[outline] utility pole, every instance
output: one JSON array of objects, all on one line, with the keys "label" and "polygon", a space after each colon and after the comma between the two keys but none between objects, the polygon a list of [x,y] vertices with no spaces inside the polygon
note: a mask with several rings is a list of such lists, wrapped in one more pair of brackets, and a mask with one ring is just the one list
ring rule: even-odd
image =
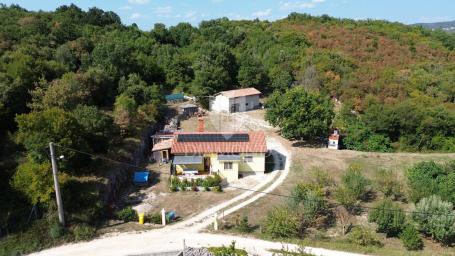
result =
[{"label": "utility pole", "polygon": [[61,196],[58,178],[58,174],[57,163],[55,157],[53,141],[49,143],[50,150],[50,154],[52,166],[53,175],[56,198],[58,210],[59,220],[60,224],[64,226],[65,224],[63,208],[63,204]]}]

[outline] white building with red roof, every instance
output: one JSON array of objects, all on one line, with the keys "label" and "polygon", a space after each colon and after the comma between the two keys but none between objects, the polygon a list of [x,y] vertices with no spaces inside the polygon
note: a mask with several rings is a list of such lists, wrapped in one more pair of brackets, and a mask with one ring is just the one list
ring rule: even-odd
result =
[{"label": "white building with red roof", "polygon": [[164,143],[155,145],[154,151],[159,152],[168,151],[172,161],[171,171],[173,175],[185,175],[191,178],[192,176],[209,175],[217,173],[229,182],[237,180],[240,175],[255,174],[263,174],[265,170],[265,155],[267,151],[265,136],[264,132],[179,132],[174,134],[174,138]]},{"label": "white building with red roof", "polygon": [[260,106],[259,97],[261,93],[260,91],[254,88],[244,88],[240,89],[226,91],[223,91],[215,95],[210,101],[210,111],[221,112],[226,112],[230,113],[237,112],[242,112],[255,109]]},{"label": "white building with red roof", "polygon": [[328,144],[328,148],[330,149],[334,149],[338,150],[339,148],[339,143],[340,137],[339,132],[338,130],[334,130],[332,134],[329,137]]}]

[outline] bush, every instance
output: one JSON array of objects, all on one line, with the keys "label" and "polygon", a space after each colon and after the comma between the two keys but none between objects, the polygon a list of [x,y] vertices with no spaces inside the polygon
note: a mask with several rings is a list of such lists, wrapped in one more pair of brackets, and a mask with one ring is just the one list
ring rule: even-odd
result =
[{"label": "bush", "polygon": [[403,230],[405,221],[405,214],[401,208],[394,204],[390,200],[386,199],[378,203],[369,213],[368,219],[370,222],[374,222],[378,225],[377,230],[378,232],[385,233],[388,237],[392,237],[396,236]]},{"label": "bush", "polygon": [[151,213],[146,216],[146,220],[151,223],[156,224],[162,224],[162,218],[161,213]]},{"label": "bush", "polygon": [[247,216],[243,216],[243,217],[239,222],[236,228],[241,232],[246,233],[251,232],[251,228],[249,224],[248,218]]},{"label": "bush", "polygon": [[309,182],[316,185],[318,187],[322,188],[330,186],[332,186],[334,183],[332,179],[327,170],[323,170],[318,168],[312,168],[309,173]]},{"label": "bush", "polygon": [[213,187],[220,186],[222,182],[222,179],[220,175],[218,174],[216,174],[212,176],[208,176],[206,179],[206,185],[209,187]]},{"label": "bush", "polygon": [[181,183],[180,179],[174,176],[173,175],[170,179],[170,191],[172,192],[176,192],[181,187]]},{"label": "bush", "polygon": [[350,243],[362,246],[371,246],[382,247],[383,244],[381,242],[374,232],[367,228],[363,227],[354,227],[348,236],[348,240]]},{"label": "bush", "polygon": [[207,249],[216,256],[247,256],[248,254],[245,250],[237,249],[235,247],[235,241],[232,241],[230,245],[227,247],[224,246],[220,247],[213,247]]},{"label": "bush", "polygon": [[138,220],[138,216],[135,210],[133,209],[129,206],[130,207],[126,207],[116,213],[117,218],[125,222],[133,221],[137,221]]},{"label": "bush", "polygon": [[433,195],[427,198],[423,198],[416,206],[416,208],[412,215],[412,217],[416,222],[419,226],[419,229],[426,234],[431,236],[434,239],[444,244],[450,244],[455,234],[455,216],[453,211],[453,207],[452,203],[444,201],[438,196]]},{"label": "bush", "polygon": [[222,188],[221,185],[218,185],[216,186],[212,189],[216,192],[222,192]]},{"label": "bush", "polygon": [[409,189],[409,197],[412,202],[418,202],[421,198],[428,197],[434,194],[438,194],[438,182],[444,179],[446,172],[442,166],[432,161],[430,162],[421,162],[415,165],[407,171],[407,177]]},{"label": "bush", "polygon": [[419,250],[423,248],[423,243],[421,238],[418,232],[414,226],[409,224],[408,224],[400,235],[400,238],[402,242],[404,247],[408,250]]},{"label": "bush", "polygon": [[50,224],[49,229],[49,235],[52,239],[56,239],[61,237],[63,236],[65,232],[64,227],[57,222],[54,222]]},{"label": "bush", "polygon": [[286,238],[295,237],[299,235],[299,222],[297,216],[288,209],[286,208],[278,208],[276,207],[269,212],[266,219],[265,226],[265,232],[275,238]]},{"label": "bush", "polygon": [[78,225],[74,228],[73,233],[75,240],[79,241],[88,240],[92,239],[95,235],[96,229],[87,225]]},{"label": "bush", "polygon": [[348,211],[353,212],[357,210],[358,209],[357,207],[359,202],[356,198],[349,190],[342,186],[340,186],[336,188],[334,192],[334,196],[338,203],[345,207]]},{"label": "bush", "polygon": [[367,187],[370,183],[370,181],[363,176],[359,168],[353,166],[352,165],[342,177],[342,183],[346,190],[355,198],[359,200],[361,200],[365,199],[368,192],[369,192]]},{"label": "bush", "polygon": [[177,192],[179,189],[178,185],[174,184],[171,184],[169,189],[170,189],[171,192]]},{"label": "bush", "polygon": [[290,203],[291,207],[295,207],[301,205],[303,206],[303,216],[305,220],[311,222],[319,215],[323,213],[326,209],[326,203],[324,199],[324,193],[322,187],[317,184],[309,184],[301,183],[296,185],[293,189],[291,193],[292,198]]},{"label": "bush", "polygon": [[381,192],[384,196],[392,199],[393,200],[397,200],[403,197],[402,186],[401,182],[399,182],[398,178],[395,172],[391,170],[388,170],[382,169],[376,172],[375,182],[375,186],[376,190]]}]

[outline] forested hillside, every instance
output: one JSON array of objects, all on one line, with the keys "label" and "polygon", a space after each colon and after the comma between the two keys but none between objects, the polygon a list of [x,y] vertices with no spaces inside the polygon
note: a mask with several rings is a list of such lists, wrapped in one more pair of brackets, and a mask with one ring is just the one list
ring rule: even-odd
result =
[{"label": "forested hillside", "polygon": [[[301,87],[338,100],[342,104],[332,126],[340,128],[345,137],[345,146],[351,149],[381,151],[455,151],[455,35],[382,21],[356,21],[325,16],[317,17],[294,13],[284,19],[273,22],[263,21],[231,21],[226,18],[201,22],[197,28],[185,22],[167,29],[163,24],[156,24],[151,31],[141,31],[136,25],[124,26],[117,14],[94,8],[84,11],[74,5],[58,7],[54,12],[32,12],[18,7],[1,5],[0,10],[0,139],[1,146],[0,179],[0,227],[4,230],[14,214],[12,209],[34,204],[46,209],[52,194],[52,178],[49,173],[48,142],[52,141],[71,148],[101,154],[108,152],[119,138],[136,135],[142,128],[155,122],[159,116],[164,94],[174,91],[181,91],[197,96],[202,104],[207,104],[205,96],[224,90],[242,87],[255,87],[268,95],[272,93],[283,93],[291,87]],[[93,160],[71,152],[65,152],[61,170],[70,177],[84,173]]]}]

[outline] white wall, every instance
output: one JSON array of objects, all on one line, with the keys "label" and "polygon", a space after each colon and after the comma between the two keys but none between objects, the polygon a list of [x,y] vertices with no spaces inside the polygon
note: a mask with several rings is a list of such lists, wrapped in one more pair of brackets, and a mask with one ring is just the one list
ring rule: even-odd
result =
[{"label": "white wall", "polygon": [[222,95],[217,95],[214,99],[210,101],[210,111],[219,112],[229,112],[229,98],[226,97]]},{"label": "white wall", "polygon": [[214,100],[213,99],[210,103],[210,111],[219,112],[231,112],[231,108],[234,104],[238,104],[239,106],[239,112],[242,112],[258,108],[259,104],[259,95],[246,96],[233,98],[228,98],[222,95],[217,95]]}]

